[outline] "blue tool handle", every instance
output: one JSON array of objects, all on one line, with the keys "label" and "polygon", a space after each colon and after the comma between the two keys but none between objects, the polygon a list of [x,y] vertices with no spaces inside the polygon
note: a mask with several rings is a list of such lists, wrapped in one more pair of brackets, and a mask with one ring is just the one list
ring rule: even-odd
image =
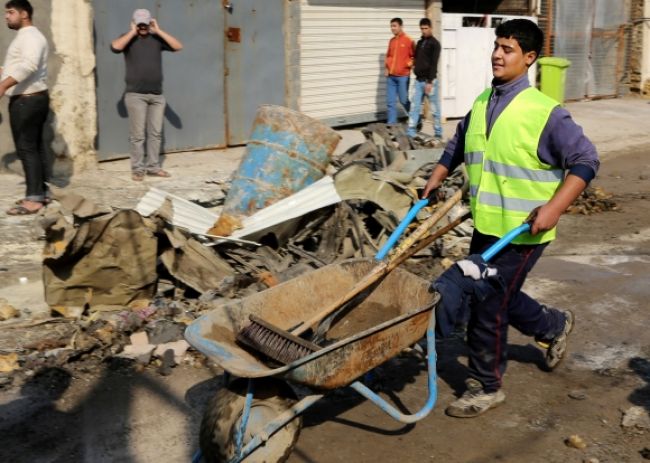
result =
[{"label": "blue tool handle", "polygon": [[419,211],[430,203],[430,199],[421,199],[409,210],[404,219],[400,222],[398,226],[389,237],[387,241],[377,253],[374,260],[379,261],[383,260],[391,249],[392,249],[408,226],[413,220]]},{"label": "blue tool handle", "polygon": [[531,225],[527,222],[510,231],[481,254],[481,256],[486,263],[490,260],[505,247],[514,239],[522,233],[530,231]]}]

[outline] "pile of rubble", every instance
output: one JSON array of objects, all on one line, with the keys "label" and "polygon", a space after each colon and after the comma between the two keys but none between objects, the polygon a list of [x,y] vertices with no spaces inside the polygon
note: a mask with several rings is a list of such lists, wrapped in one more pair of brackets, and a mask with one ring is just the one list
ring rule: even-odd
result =
[{"label": "pile of rubble", "polygon": [[[52,317],[39,320],[5,322],[6,329],[0,333],[0,387],[20,375],[28,376],[44,366],[86,367],[111,359],[126,359],[141,368],[157,368],[161,374],[168,374],[179,362],[202,367],[206,359],[191,350],[183,338],[185,326],[226,300],[242,297],[278,284],[306,272],[344,259],[372,257],[416,201],[442,151],[409,139],[400,128],[373,123],[363,130],[365,141],[333,159],[324,186],[337,194],[329,205],[306,202],[306,210],[287,220],[282,209],[267,208],[264,227],[255,229],[252,233],[221,237],[210,236],[205,225],[197,231],[178,220],[184,207],[195,207],[189,217],[196,222],[204,213],[209,226],[213,212],[162,192],[160,204],[145,212],[145,197],[136,210],[117,210],[97,205],[77,195],[57,192],[55,207],[50,207],[42,221],[46,237],[43,263],[46,300],[52,311]],[[411,270],[427,279],[440,272],[442,257],[456,258],[467,253],[472,224],[463,224],[404,264]],[[462,171],[450,176],[441,189],[448,198],[465,183]],[[420,220],[435,209],[435,205],[420,212]],[[226,197],[228,184],[220,185]]]},{"label": "pile of rubble", "polygon": [[613,199],[613,194],[606,191],[600,187],[588,186],[579,197],[567,210],[568,213],[575,214],[589,215],[606,211],[613,211],[618,210],[617,204]]},{"label": "pile of rubble", "polygon": [[[350,258],[373,257],[417,199],[443,150],[408,138],[400,127],[373,123],[362,130],[365,140],[332,159],[324,179],[252,215],[231,236],[214,236],[209,233],[219,215],[202,206],[215,207],[194,198],[194,203],[153,188],[134,210],[117,210],[97,205],[77,195],[56,192],[56,206],[49,208],[42,221],[46,237],[43,262],[46,301],[53,312],[50,318],[26,321],[14,318],[20,313],[5,301],[0,304],[0,320],[6,320],[0,333],[0,388],[19,376],[28,376],[43,367],[85,368],[112,359],[121,359],[141,368],[155,368],[165,376],[179,363],[203,367],[206,359],[192,350],[182,336],[186,327],[200,316],[232,298],[240,298],[281,283],[309,271]],[[430,280],[467,252],[473,225],[469,219],[402,264],[410,271]],[[617,209],[608,192],[590,187],[568,211],[577,215]],[[464,173],[456,170],[439,189],[445,199],[451,197],[465,182]],[[222,190],[218,197],[227,198],[228,183],[213,186]],[[466,205],[454,209],[453,219],[467,213]],[[436,209],[433,204],[418,215],[422,220]]]}]

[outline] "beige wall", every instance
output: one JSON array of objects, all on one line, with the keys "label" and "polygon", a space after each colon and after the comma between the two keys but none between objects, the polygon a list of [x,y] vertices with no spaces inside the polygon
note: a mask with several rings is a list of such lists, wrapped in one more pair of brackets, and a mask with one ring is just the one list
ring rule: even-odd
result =
[{"label": "beige wall", "polygon": [[[94,72],[95,62],[93,46],[92,26],[93,16],[90,0],[31,0],[34,7],[34,24],[47,38],[50,48],[50,55],[48,63],[48,83],[51,99],[50,107],[51,111],[45,130],[46,149],[55,157],[55,175],[59,177],[69,176],[75,171],[95,164],[94,147],[96,132],[96,102]],[[9,127],[8,105],[7,97],[0,100],[0,169],[5,168],[18,172],[23,172],[20,164],[16,159],[14,146]],[[0,60],[4,61],[4,55],[9,44],[15,36],[15,32],[5,27],[0,30]]]},{"label": "beige wall", "polygon": [[432,21],[432,25],[433,35],[440,41],[441,35],[442,9],[442,0],[426,0],[426,13],[428,18]]},{"label": "beige wall", "polygon": [[[650,20],[646,19],[642,24],[643,32],[643,48],[641,66],[641,73],[642,93],[646,96],[650,97]],[[645,4],[643,6],[643,18],[650,18],[650,0],[645,0]]]},{"label": "beige wall", "polygon": [[61,62],[59,73],[51,88],[51,108],[55,116],[52,124],[54,135],[51,147],[57,158],[74,160],[74,169],[78,170],[95,164],[94,147],[97,128],[96,100],[94,71],[95,67],[95,59],[93,41],[93,14],[90,0],[52,0],[51,28],[54,51]]}]

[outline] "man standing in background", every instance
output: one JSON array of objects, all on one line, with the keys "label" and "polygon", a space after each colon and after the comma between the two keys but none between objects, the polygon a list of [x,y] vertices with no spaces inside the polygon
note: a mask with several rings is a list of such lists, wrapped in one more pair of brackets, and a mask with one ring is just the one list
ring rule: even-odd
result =
[{"label": "man standing in background", "polygon": [[[180,41],[160,28],[157,22],[146,9],[139,9],[134,11],[130,31],[111,42],[111,49],[116,53],[124,53],[126,66],[126,90],[124,98],[129,117],[129,133],[132,179],[136,181],[142,181],[145,174],[158,177],[170,177],[170,174],[161,168],[159,159],[162,135],[163,120],[166,101],[162,93],[162,51],[180,51],[183,47]],[[145,155],[145,138],[146,140],[146,158]]]},{"label": "man standing in background", "polygon": [[415,53],[415,66],[414,71],[416,78],[413,99],[409,116],[407,134],[411,137],[415,137],[417,132],[417,128],[421,115],[420,116],[422,102],[425,96],[428,96],[432,113],[434,128],[434,137],[438,139],[442,139],[441,115],[439,95],[439,86],[437,78],[437,70],[441,47],[440,43],[432,34],[431,21],[427,18],[420,19],[420,28],[422,35],[416,46]]},{"label": "man standing in background", "polygon": [[388,48],[385,60],[385,74],[387,78],[387,87],[386,91],[387,99],[387,124],[397,124],[397,97],[408,114],[410,107],[408,96],[408,88],[411,69],[413,65],[414,51],[414,43],[412,39],[402,31],[403,22],[401,18],[393,18],[390,23],[391,31],[393,35],[389,42]]},{"label": "man standing in background", "polygon": [[44,207],[46,200],[47,186],[52,170],[52,163],[44,148],[42,134],[49,110],[49,99],[47,83],[48,44],[44,36],[32,23],[33,8],[28,0],[10,0],[5,5],[5,19],[9,28],[18,31],[7,51],[4,65],[1,69],[0,86],[0,97],[6,94],[10,97],[9,106],[9,115],[12,134],[17,154],[24,169],[26,188],[25,198],[18,201],[16,205],[7,211],[7,215],[23,215],[34,214]]}]

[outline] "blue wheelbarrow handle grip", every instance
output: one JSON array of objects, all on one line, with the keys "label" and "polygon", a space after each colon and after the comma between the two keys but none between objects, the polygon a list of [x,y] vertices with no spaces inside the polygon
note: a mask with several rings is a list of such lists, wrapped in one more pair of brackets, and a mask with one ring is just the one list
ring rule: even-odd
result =
[{"label": "blue wheelbarrow handle grip", "polygon": [[490,260],[505,247],[514,239],[522,233],[530,231],[531,225],[527,222],[510,231],[481,254],[481,256],[486,263]]},{"label": "blue wheelbarrow handle grip", "polygon": [[408,226],[413,220],[417,214],[421,209],[429,204],[430,200],[428,199],[421,199],[410,209],[404,218],[399,224],[382,247],[375,256],[375,261],[380,261],[384,259],[388,253],[395,245]]}]

